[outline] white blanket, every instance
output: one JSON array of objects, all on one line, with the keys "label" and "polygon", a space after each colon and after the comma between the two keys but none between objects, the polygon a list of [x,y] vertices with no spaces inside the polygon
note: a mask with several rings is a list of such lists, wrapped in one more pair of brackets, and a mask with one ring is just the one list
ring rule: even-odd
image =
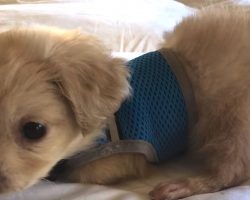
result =
[{"label": "white blanket", "polygon": [[[132,192],[124,190],[101,186],[95,185],[87,185],[83,186],[78,184],[59,184],[45,183],[41,183],[32,188],[28,190],[4,197],[3,195],[0,199],[3,200],[149,200],[149,197],[145,194],[141,194],[137,192]],[[193,196],[191,197],[185,198],[185,200],[250,200],[250,186],[241,186],[215,193],[206,194]]]},{"label": "white blanket", "polygon": [[182,19],[185,16],[191,13],[193,9],[187,7],[180,3],[169,0],[135,0],[90,0],[61,0],[39,1],[33,0],[27,1],[16,1],[18,2],[38,2],[40,3],[6,4],[0,6],[0,28],[3,30],[8,29],[13,26],[22,25],[26,25],[30,26],[40,24],[60,27],[70,29],[79,29],[88,32],[97,36],[105,42],[108,47],[113,51],[120,52],[143,52],[157,49],[158,44],[162,41],[162,35],[163,31],[168,31],[172,29],[176,23]]},{"label": "white blanket", "polygon": [[[24,191],[19,192],[0,196],[0,200],[149,200],[148,192],[159,182],[169,180],[173,178],[187,177],[194,173],[189,166],[182,162],[173,162],[163,166],[156,172],[150,177],[143,179],[124,182],[118,185],[108,186],[93,185],[89,185],[58,183],[43,181],[32,187]],[[250,186],[250,182],[244,184],[244,186],[240,186],[221,191],[216,193],[204,194],[189,197],[184,200],[250,200]]]}]

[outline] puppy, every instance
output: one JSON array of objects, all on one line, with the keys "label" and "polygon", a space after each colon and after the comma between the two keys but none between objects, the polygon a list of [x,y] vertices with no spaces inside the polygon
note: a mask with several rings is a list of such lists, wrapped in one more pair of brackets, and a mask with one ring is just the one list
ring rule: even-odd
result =
[{"label": "puppy", "polygon": [[33,29],[18,28],[0,34],[1,62],[0,72],[2,123],[1,144],[0,191],[4,192],[21,189],[29,186],[46,176],[53,166],[60,160],[78,152],[87,146],[93,138],[94,139],[106,122],[106,118],[114,113],[129,92],[128,78],[128,72],[121,60],[112,58],[109,53],[98,40],[88,35],[41,27]]},{"label": "puppy", "polygon": [[[130,98],[129,72],[123,61],[112,57],[100,41],[91,36],[62,30],[43,28],[18,28],[0,34],[0,105],[2,113],[0,120],[1,133],[0,138],[1,145],[0,172],[0,192],[7,192],[27,188],[48,175],[51,170],[60,160],[73,157],[80,152],[88,150],[103,131],[124,100],[132,98],[137,93],[132,90]],[[250,44],[248,37],[250,33],[250,21],[249,14],[241,8],[211,8],[200,12],[183,20],[167,37],[160,54],[175,67],[174,73],[181,75],[180,87],[187,103],[189,146],[190,157],[202,165],[203,169],[198,176],[180,180],[176,180],[158,185],[150,194],[152,198],[157,200],[170,199],[177,199],[195,194],[217,191],[232,186],[236,185],[249,178],[249,169],[250,155],[248,148],[250,141],[248,134],[250,127],[249,118],[250,93],[248,87],[250,83],[249,74],[250,57],[248,55]],[[128,152],[105,156],[96,160],[88,158],[91,162],[58,175],[72,181],[106,184],[125,178],[145,175],[147,171],[149,158],[140,153],[132,153]],[[110,131],[115,126],[111,122]]]}]

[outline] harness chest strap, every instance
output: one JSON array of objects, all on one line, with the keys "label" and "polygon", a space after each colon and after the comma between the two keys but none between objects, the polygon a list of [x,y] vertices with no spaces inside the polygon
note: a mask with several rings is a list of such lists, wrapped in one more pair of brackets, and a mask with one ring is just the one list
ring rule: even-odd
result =
[{"label": "harness chest strap", "polygon": [[165,48],[159,50],[163,57],[167,60],[177,79],[182,91],[185,100],[186,106],[188,113],[188,126],[189,130],[193,127],[197,120],[197,115],[196,106],[193,88],[191,82],[185,69],[189,67],[190,63],[182,56],[177,53],[171,49]]},{"label": "harness chest strap", "polygon": [[[150,162],[158,162],[157,154],[153,146],[149,143],[145,141],[141,140],[134,141],[132,140],[120,140],[119,136],[119,132],[117,126],[114,114],[108,121],[108,131],[110,136],[111,142],[86,151],[81,152],[71,157],[67,161],[67,167],[72,169],[73,168],[77,168],[95,160],[109,156],[114,154],[123,153],[140,153],[146,156],[147,160]],[[196,120],[195,109],[195,103],[194,96],[191,83],[185,70],[184,65],[187,67],[189,63],[179,55],[170,49],[161,49],[159,51],[169,64],[175,75],[177,79],[184,97],[188,113],[188,123],[189,129],[193,126]]]}]

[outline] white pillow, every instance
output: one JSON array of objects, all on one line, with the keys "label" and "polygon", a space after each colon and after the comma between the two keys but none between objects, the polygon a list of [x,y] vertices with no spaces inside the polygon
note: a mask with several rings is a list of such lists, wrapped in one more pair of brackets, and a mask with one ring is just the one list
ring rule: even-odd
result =
[{"label": "white pillow", "polygon": [[193,9],[186,6],[178,2],[170,0],[103,0],[50,0],[46,1],[38,0],[11,0],[13,1],[0,0],[0,3],[12,2],[14,4],[4,4],[0,5],[0,28],[4,30],[17,25],[32,25],[36,24],[49,25],[70,29],[79,28],[83,30],[96,35],[105,42],[108,47],[113,51],[120,52],[145,52],[157,49],[158,45],[161,41],[163,32],[171,30],[175,25],[183,17],[192,13]]}]

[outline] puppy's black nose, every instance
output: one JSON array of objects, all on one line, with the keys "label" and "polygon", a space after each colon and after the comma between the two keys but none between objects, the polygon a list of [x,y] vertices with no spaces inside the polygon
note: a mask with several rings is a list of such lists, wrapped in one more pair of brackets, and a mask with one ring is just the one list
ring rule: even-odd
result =
[{"label": "puppy's black nose", "polygon": [[0,172],[0,193],[3,193],[7,191],[8,189],[8,181],[7,177]]}]

